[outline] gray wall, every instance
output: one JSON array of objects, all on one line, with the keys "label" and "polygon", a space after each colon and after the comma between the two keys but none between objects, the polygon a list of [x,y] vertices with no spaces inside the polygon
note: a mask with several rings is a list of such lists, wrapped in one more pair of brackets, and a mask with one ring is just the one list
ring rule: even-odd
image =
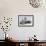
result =
[{"label": "gray wall", "polygon": [[[30,6],[29,1],[28,0],[0,0],[0,19],[3,18],[5,15],[6,17],[12,17],[13,19],[12,25],[10,31],[8,31],[9,34],[12,35],[11,37],[13,36],[14,38],[16,38],[16,40],[27,40],[29,37],[32,37],[35,34],[37,35],[37,37],[39,40],[46,40],[45,35],[46,34],[45,32],[45,15],[46,15],[46,9],[45,6],[44,7],[40,7],[40,8],[34,8]],[[32,15],[33,14],[34,15],[34,27],[18,27],[18,15]],[[3,38],[4,39],[4,37],[2,37],[4,35],[4,33],[2,34],[2,31],[0,31],[0,34],[1,36],[0,37],[1,40]],[[0,29],[1,30],[1,29]]]}]

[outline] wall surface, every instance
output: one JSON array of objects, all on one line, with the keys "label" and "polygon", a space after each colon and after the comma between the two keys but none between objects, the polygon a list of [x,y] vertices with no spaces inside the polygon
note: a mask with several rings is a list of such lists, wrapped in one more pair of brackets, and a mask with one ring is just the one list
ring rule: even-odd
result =
[{"label": "wall surface", "polygon": [[[18,40],[26,40],[30,38],[28,37],[32,37],[35,33],[37,35],[37,39],[42,40],[46,40],[45,36],[46,32],[45,34],[46,30],[45,32],[46,27],[45,29],[45,22],[46,24],[45,20],[46,10],[45,6],[38,8],[34,8],[30,6],[32,5],[30,5],[28,0],[0,0],[0,19],[4,17],[4,16],[8,17],[12,17],[13,18],[12,23],[12,27],[11,25],[10,31],[7,32],[10,33],[12,36]],[[34,27],[18,27],[18,15],[34,15]],[[0,28],[0,36],[1,34],[0,39],[4,39],[5,38],[1,36],[4,34],[2,30]],[[3,33],[3,34],[2,35],[2,33]]]}]

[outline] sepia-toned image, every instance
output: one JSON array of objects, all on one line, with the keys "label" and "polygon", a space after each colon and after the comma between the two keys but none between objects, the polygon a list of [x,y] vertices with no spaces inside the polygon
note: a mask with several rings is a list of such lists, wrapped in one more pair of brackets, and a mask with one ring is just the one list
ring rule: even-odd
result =
[{"label": "sepia-toned image", "polygon": [[46,0],[0,0],[0,46],[46,46]]}]

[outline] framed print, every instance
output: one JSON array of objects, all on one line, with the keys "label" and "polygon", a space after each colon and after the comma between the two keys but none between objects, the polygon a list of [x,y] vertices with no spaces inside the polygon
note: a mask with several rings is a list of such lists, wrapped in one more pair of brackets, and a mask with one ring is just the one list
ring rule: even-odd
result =
[{"label": "framed print", "polygon": [[18,26],[21,27],[33,27],[34,25],[34,16],[32,15],[18,15]]}]

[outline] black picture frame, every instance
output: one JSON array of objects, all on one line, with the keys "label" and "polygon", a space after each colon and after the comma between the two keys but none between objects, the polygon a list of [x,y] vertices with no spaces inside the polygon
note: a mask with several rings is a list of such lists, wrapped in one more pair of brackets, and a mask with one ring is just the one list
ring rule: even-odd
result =
[{"label": "black picture frame", "polygon": [[18,15],[18,26],[21,27],[33,27],[34,25],[34,15]]}]

